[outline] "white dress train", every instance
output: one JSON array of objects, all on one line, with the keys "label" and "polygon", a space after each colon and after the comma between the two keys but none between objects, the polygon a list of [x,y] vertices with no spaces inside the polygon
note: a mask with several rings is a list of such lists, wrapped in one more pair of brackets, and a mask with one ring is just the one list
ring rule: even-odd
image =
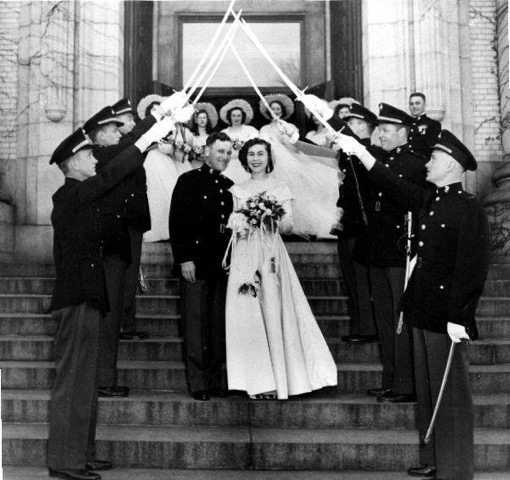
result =
[{"label": "white dress train", "polygon": [[[258,231],[243,238],[234,237],[229,274],[226,305],[226,340],[228,389],[241,390],[253,395],[276,390],[278,399],[286,399],[290,395],[297,395],[337,384],[337,368],[324,338],[312,312],[279,233],[262,233]],[[282,222],[292,223],[291,192],[286,185],[271,177],[265,181],[252,180],[240,185],[234,185],[231,189],[234,200],[234,211],[244,205],[247,199],[254,194],[265,191],[274,196],[283,204],[286,214]],[[258,285],[257,296],[239,291],[240,287],[245,283]]]},{"label": "white dress train", "polygon": [[149,152],[144,163],[144,167],[147,179],[147,192],[151,221],[151,230],[144,233],[143,238],[144,242],[154,242],[169,239],[169,214],[172,194],[178,178],[182,174],[192,169],[188,160],[177,160],[155,148]]},{"label": "white dress train", "polygon": [[336,204],[339,194],[339,187],[342,177],[335,159],[316,158],[300,151],[289,142],[288,137],[274,121],[262,128],[259,136],[271,143],[274,162],[274,170],[272,174],[275,178],[285,182],[294,194],[293,211],[294,233],[303,236],[314,236],[325,239],[334,238],[330,233],[331,229],[338,222],[338,211]]}]

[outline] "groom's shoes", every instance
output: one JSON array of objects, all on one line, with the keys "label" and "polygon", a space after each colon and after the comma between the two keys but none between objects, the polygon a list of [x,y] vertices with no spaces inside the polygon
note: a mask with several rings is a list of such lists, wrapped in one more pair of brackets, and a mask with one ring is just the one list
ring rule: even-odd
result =
[{"label": "groom's shoes", "polygon": [[417,467],[412,467],[407,470],[408,475],[418,477],[427,478],[431,478],[435,477],[436,469],[434,466],[428,465],[421,465]]},{"label": "groom's shoes", "polygon": [[200,401],[209,401],[210,399],[210,395],[208,391],[206,390],[201,390],[203,391],[199,391],[192,393],[193,400],[194,399]]},{"label": "groom's shoes", "polygon": [[94,460],[88,461],[86,464],[86,469],[90,471],[104,471],[112,469],[112,464],[110,461],[104,460],[100,460],[96,459]]},{"label": "groom's shoes", "polygon": [[65,480],[101,480],[101,476],[93,472],[83,469],[76,470],[72,469],[68,470],[61,470],[50,468],[48,470],[50,478],[51,477],[57,478]]},{"label": "groom's shoes", "polygon": [[223,398],[227,397],[228,394],[226,390],[219,388],[211,388],[208,393],[209,393],[210,396],[214,397]]}]

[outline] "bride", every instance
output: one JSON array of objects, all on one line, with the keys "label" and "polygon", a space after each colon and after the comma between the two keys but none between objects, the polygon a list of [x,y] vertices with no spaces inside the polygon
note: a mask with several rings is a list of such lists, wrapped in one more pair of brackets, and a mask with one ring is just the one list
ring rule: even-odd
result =
[{"label": "bride", "polygon": [[259,133],[257,129],[249,125],[253,117],[253,110],[249,103],[242,99],[234,99],[223,106],[220,110],[220,117],[224,123],[230,126],[222,130],[231,138],[233,145],[233,149],[230,162],[224,173],[224,175],[231,179],[236,184],[244,182],[249,178],[249,174],[244,170],[239,161],[239,151],[247,140],[258,137]]},{"label": "bride", "polygon": [[[234,201],[234,211],[229,220],[229,227],[233,230],[232,249],[226,305],[226,340],[228,389],[245,391],[253,398],[270,398],[287,399],[289,395],[297,395],[337,384],[337,368],[324,338],[314,317],[298,279],[280,235],[291,231],[293,222],[292,194],[286,184],[269,175],[273,168],[270,143],[262,139],[253,139],[246,142],[240,152],[241,163],[251,174],[250,180],[230,188]],[[254,207],[252,196],[265,193],[283,207],[282,217],[270,225],[249,228],[245,216],[240,210]]]},{"label": "bride", "polygon": [[[284,94],[274,94],[264,97],[274,114],[270,123],[262,127],[260,131],[260,138],[264,138],[271,144],[275,160],[274,177],[287,183],[294,195],[294,224],[293,233],[303,236],[313,236],[319,238],[333,238],[329,232],[338,223],[338,210],[336,206],[339,195],[339,187],[342,177],[335,158],[325,158],[303,153],[294,145],[300,136],[297,127],[285,120],[294,113],[294,106],[292,100]],[[260,105],[261,114],[267,118],[271,118],[265,105],[261,100]]]}]

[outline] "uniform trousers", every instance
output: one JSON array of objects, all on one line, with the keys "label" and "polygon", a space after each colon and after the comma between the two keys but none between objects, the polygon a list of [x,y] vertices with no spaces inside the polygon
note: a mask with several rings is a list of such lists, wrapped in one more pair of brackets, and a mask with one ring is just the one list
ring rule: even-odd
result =
[{"label": "uniform trousers", "polygon": [[348,299],[347,303],[350,320],[350,335],[377,335],[372,309],[369,275],[369,268],[360,264],[353,259],[352,253],[355,241],[355,238],[347,238],[340,236],[338,238],[338,250],[340,267],[345,286]]},{"label": "uniform trousers", "polygon": [[[420,462],[426,465],[435,465],[437,478],[448,480],[472,480],[474,476],[474,414],[469,375],[469,361],[466,345],[459,343],[455,346],[453,359],[443,398],[439,408],[431,441],[426,445],[420,446]],[[439,392],[451,344],[448,334],[439,333],[413,328],[414,342],[414,358],[416,385],[418,424],[420,438],[424,438],[430,422]]]},{"label": "uniform trousers", "polygon": [[225,310],[227,279],[226,275],[212,279],[197,279],[195,284],[181,279],[181,300],[182,322],[184,342],[184,355],[189,389],[192,394],[204,390],[224,388],[223,364],[225,360]]},{"label": "uniform trousers", "polygon": [[54,344],[55,350],[56,374],[51,394],[49,413],[49,434],[47,463],[50,468],[62,470],[75,469],[84,469],[86,462],[95,459],[95,435],[97,414],[98,384],[98,356],[100,324],[103,318],[101,311],[85,302],[76,306],[66,307],[52,312],[53,319],[59,322]]},{"label": "uniform trousers", "polygon": [[125,278],[126,264],[119,254],[109,255],[104,257],[103,261],[109,305],[110,309],[101,323],[101,329],[99,355],[100,362],[99,375],[99,385],[102,387],[113,387],[117,385],[117,363],[120,334],[123,293]]},{"label": "uniform trousers", "polygon": [[381,349],[381,358],[383,366],[382,388],[391,388],[393,394],[414,394],[414,387],[412,353],[412,341],[410,329],[404,324],[401,335],[396,333],[399,318],[398,303],[404,289],[405,275],[405,267],[376,267],[370,266],[370,274],[375,320],[380,339]]},{"label": "uniform trousers", "polygon": [[125,284],[123,296],[123,300],[122,323],[121,327],[123,332],[129,332],[136,331],[136,296],[138,285],[139,273],[141,260],[143,237],[143,232],[136,228],[128,227],[131,250],[131,264],[126,268]]}]

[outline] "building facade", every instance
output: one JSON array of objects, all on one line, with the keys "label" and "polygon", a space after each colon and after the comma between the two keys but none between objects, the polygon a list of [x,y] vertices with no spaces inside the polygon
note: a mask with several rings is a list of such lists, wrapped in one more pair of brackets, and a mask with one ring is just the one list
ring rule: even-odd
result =
[{"label": "building facade", "polygon": [[[478,171],[466,178],[467,189],[483,197],[493,224],[493,252],[504,262],[510,246],[510,168],[507,157],[510,153],[508,67],[508,0],[238,0],[235,5],[270,51],[299,86],[330,99],[351,95],[376,112],[381,101],[406,109],[409,93],[418,90],[427,94],[429,114],[460,137],[472,149],[479,163]],[[64,180],[60,171],[47,163],[56,145],[96,111],[126,95],[136,102],[146,94],[182,88],[230,2],[226,1],[193,1],[123,2],[115,0],[39,1],[0,1],[0,172],[1,176],[0,215],[0,261],[50,260],[52,251],[51,196]],[[209,100],[218,104],[234,96],[246,96],[256,103],[256,96],[227,55],[204,95]],[[266,63],[241,38],[235,39],[264,92],[285,90]]]}]

